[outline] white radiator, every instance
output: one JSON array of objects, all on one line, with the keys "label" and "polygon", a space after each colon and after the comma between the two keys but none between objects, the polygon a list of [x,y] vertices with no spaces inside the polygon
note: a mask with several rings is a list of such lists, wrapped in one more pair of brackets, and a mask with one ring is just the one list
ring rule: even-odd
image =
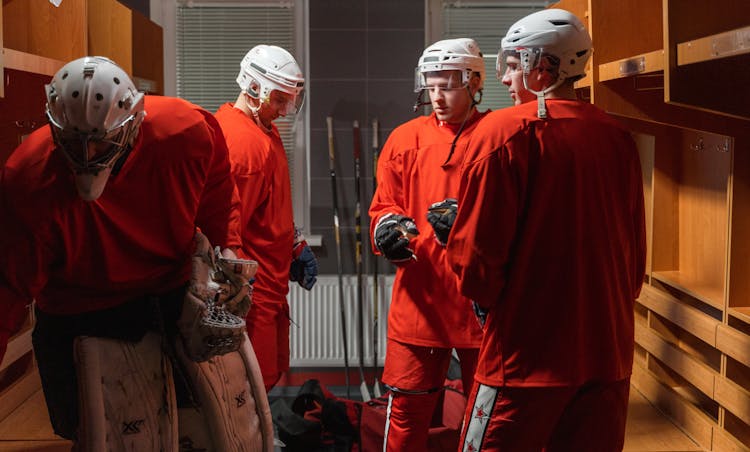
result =
[{"label": "white radiator", "polygon": [[[304,290],[296,283],[290,283],[289,301],[291,318],[293,322],[290,327],[290,367],[307,367],[344,366],[344,361],[338,283],[338,276],[325,275],[319,277],[311,292]],[[350,367],[357,367],[359,359],[359,343],[356,275],[345,275],[343,279],[344,285],[344,298],[349,360]],[[379,279],[378,342],[378,365],[382,366],[384,361],[386,338],[386,322],[394,277],[380,275]],[[373,276],[364,276],[363,283],[365,288],[363,301],[364,309],[364,362],[366,367],[372,366],[373,354],[372,332],[373,328]]]}]

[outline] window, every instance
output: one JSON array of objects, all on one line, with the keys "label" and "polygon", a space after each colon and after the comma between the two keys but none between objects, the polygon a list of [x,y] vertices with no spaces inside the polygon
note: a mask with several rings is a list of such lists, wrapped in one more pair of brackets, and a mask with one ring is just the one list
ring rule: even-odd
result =
[{"label": "window", "polygon": [[[225,102],[234,102],[240,92],[236,82],[240,62],[248,50],[259,44],[271,44],[284,48],[294,55],[309,80],[309,66],[306,60],[307,34],[307,0],[279,1],[234,1],[213,2],[207,1],[181,1],[176,8],[176,95],[198,105],[213,113]],[[306,150],[309,140],[306,104],[299,114],[275,120],[286,149],[290,172],[295,220],[299,225],[309,225],[309,181]]]},{"label": "window", "polygon": [[549,2],[541,1],[518,1],[512,2],[496,0],[457,1],[429,0],[429,20],[427,32],[429,43],[442,39],[469,37],[476,40],[484,56],[486,72],[481,109],[490,108],[494,110],[510,106],[512,102],[505,88],[496,77],[496,57],[502,39],[511,25],[526,15],[545,8]]}]

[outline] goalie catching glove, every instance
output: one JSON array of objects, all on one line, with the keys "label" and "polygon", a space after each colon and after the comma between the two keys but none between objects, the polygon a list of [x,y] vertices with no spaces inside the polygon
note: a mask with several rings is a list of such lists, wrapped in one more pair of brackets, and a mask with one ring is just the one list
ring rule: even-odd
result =
[{"label": "goalie catching glove", "polygon": [[396,264],[408,262],[416,257],[413,252],[408,246],[410,239],[415,237],[419,232],[413,219],[402,215],[392,214],[386,214],[379,219],[374,231],[375,244],[377,248],[387,259]]},{"label": "goalie catching glove", "polygon": [[448,198],[442,201],[434,203],[428,208],[427,219],[433,228],[436,240],[443,246],[447,245],[449,235],[457,214],[457,200],[453,198]]},{"label": "goalie catching glove", "polygon": [[257,269],[257,262],[234,258],[233,252],[221,253],[212,250],[208,240],[201,232],[196,232],[194,243],[195,249],[192,255],[192,274],[180,317],[177,323],[187,354],[195,361],[199,362],[207,360],[213,356],[220,355],[237,350],[244,339],[245,325],[244,319],[251,305],[252,287],[250,283]]},{"label": "goalie catching glove", "polygon": [[307,243],[304,236],[299,228],[295,228],[295,238],[292,253],[293,258],[290,269],[290,280],[298,282],[300,286],[307,290],[311,290],[317,279],[318,269],[318,265],[316,257]]}]

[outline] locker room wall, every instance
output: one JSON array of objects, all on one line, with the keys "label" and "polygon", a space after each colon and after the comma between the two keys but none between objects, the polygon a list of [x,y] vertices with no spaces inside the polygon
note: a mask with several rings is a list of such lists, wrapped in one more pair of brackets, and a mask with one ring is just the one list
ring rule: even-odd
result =
[{"label": "locker room wall", "polygon": [[[323,236],[323,247],[315,250],[318,255],[321,273],[336,274],[336,256],[332,215],[332,193],[329,172],[326,116],[333,115],[337,158],[336,168],[339,197],[339,216],[342,228],[342,254],[345,273],[354,273],[354,175],[352,122],[358,119],[361,129],[363,177],[362,182],[362,212],[364,243],[369,243],[367,210],[372,196],[372,138],[371,125],[374,118],[379,120],[381,145],[395,126],[415,117],[412,108],[414,101],[414,68],[425,45],[424,16],[424,2],[391,0],[316,0],[310,2],[309,42],[310,46],[310,142],[311,232]],[[379,258],[380,274],[393,272],[391,266]],[[371,272],[372,261],[366,248],[364,261],[365,273]]]}]

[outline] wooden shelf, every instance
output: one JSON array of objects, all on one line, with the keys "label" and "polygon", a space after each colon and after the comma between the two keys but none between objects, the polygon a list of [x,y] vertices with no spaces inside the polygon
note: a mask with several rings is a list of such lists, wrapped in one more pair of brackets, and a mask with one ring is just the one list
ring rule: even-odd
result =
[{"label": "wooden shelf", "polygon": [[585,77],[575,82],[575,86],[574,84],[575,89],[588,88],[592,87],[592,77],[590,72],[588,72]]},{"label": "wooden shelf", "polygon": [[8,387],[0,391],[0,421],[7,417],[11,413],[25,402],[31,394],[38,391],[41,387],[41,380],[35,364],[28,367],[21,377],[17,379]]},{"label": "wooden shelf", "polygon": [[748,26],[730,31],[713,35],[698,39],[677,44],[677,65],[679,66],[717,59],[746,54],[750,54],[750,26]]},{"label": "wooden shelf", "polygon": [[164,79],[163,72],[163,31],[161,27],[136,11],[132,11],[132,56],[133,60],[132,73],[134,77],[134,81],[139,90],[153,94],[163,94]]},{"label": "wooden shelf", "polygon": [[722,0],[719,8],[714,0],[664,0],[664,47],[668,64],[666,70],[665,100],[670,103],[738,118],[750,120],[750,89],[729,89],[719,93],[703,89],[698,86],[700,80],[709,81],[712,86],[750,86],[750,53],[747,46],[750,42],[748,4],[746,0]]},{"label": "wooden shelf", "polygon": [[732,160],[734,145],[730,137],[691,130],[674,128],[664,128],[657,132],[653,192],[652,277],[687,294],[719,310],[724,310],[730,211]]},{"label": "wooden shelf", "polygon": [[4,444],[8,441],[64,441],[65,444],[72,445],[70,441],[65,441],[61,438],[55,435],[47,413],[48,412],[44,396],[43,391],[39,390],[34,393],[16,410],[0,422],[0,444]]},{"label": "wooden shelf", "polygon": [[12,49],[2,48],[6,69],[13,69],[38,74],[52,76],[65,64],[65,62]]},{"label": "wooden shelf", "polygon": [[[730,315],[747,324],[750,325],[750,307],[729,307],[728,311]],[[750,347],[750,343],[748,343],[749,348]]]},{"label": "wooden shelf", "polygon": [[606,81],[621,78],[631,77],[637,75],[654,73],[663,71],[665,66],[664,61],[664,51],[661,49],[626,58],[606,63],[599,64],[599,81]]},{"label": "wooden shelf", "polygon": [[637,343],[653,356],[687,380],[693,386],[710,398],[713,398],[714,384],[714,379],[717,374],[711,368],[697,360],[679,348],[666,341],[653,331],[645,327],[636,325],[635,332],[635,338]]},{"label": "wooden shelf", "polygon": [[68,61],[86,54],[87,42],[87,34],[80,31],[86,29],[86,0],[64,0],[59,7],[52,6],[48,0],[3,0],[2,4],[3,12],[3,47],[43,57],[64,61]]},{"label": "wooden shelf", "polygon": [[718,428],[714,430],[713,443],[713,450],[720,451],[745,452],[749,452],[750,448],[740,442],[724,430]]},{"label": "wooden shelf", "polygon": [[717,378],[715,381],[715,397],[716,401],[729,410],[746,424],[750,425],[750,392],[749,392],[733,382],[724,378]]},{"label": "wooden shelf", "polygon": [[686,331],[710,345],[716,346],[716,330],[720,322],[698,310],[682,303],[678,300],[659,290],[647,285],[644,285],[641,296],[638,300],[639,303],[654,312],[684,329]]},{"label": "wooden shelf", "polygon": [[724,309],[723,296],[723,289],[697,280],[679,271],[653,271],[652,277],[661,282],[677,289],[686,294],[720,310]]},{"label": "wooden shelf", "polygon": [[12,363],[19,359],[26,354],[32,351],[31,335],[33,327],[30,326],[10,339],[7,345],[7,349],[2,362],[0,362],[0,371],[4,370]]},{"label": "wooden shelf", "polygon": [[691,438],[706,450],[710,450],[713,430],[717,427],[716,423],[700,410],[687,402],[672,389],[661,382],[649,371],[638,366],[634,366],[631,380],[631,384],[650,401],[658,401],[659,408],[669,416],[689,434]]}]

